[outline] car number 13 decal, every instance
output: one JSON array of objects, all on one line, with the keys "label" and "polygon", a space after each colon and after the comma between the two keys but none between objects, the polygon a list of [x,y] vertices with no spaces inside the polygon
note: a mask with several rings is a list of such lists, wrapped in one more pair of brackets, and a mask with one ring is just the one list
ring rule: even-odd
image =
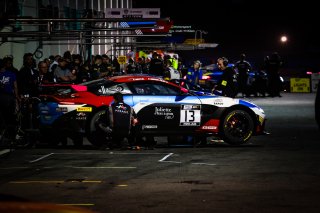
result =
[{"label": "car number 13 decal", "polygon": [[180,116],[180,126],[200,126],[201,118],[201,106],[199,105],[181,105]]}]

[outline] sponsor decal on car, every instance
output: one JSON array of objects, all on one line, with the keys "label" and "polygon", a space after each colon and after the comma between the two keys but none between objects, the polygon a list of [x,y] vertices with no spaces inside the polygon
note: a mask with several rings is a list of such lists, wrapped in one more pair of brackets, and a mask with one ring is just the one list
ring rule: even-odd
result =
[{"label": "sponsor decal on car", "polygon": [[142,125],[142,129],[156,129],[159,127],[156,125]]},{"label": "sponsor decal on car", "polygon": [[201,129],[208,130],[214,130],[218,128],[217,126],[202,126]]},{"label": "sponsor decal on car", "polygon": [[169,120],[174,118],[174,115],[171,108],[163,107],[155,107],[155,110],[154,115],[159,116],[164,116],[164,118],[168,120],[169,118]]},{"label": "sponsor decal on car", "polygon": [[223,105],[223,99],[218,99],[214,100],[214,103],[212,104],[217,105]]},{"label": "sponsor decal on car", "polygon": [[78,109],[77,107],[77,112],[92,112],[92,107],[79,107]]},{"label": "sponsor decal on car", "polygon": [[101,86],[101,88],[97,91],[101,94],[105,94],[104,95],[108,93],[108,89],[103,86]]},{"label": "sponsor decal on car", "polygon": [[57,107],[56,110],[56,112],[68,112],[68,108],[66,107]]},{"label": "sponsor decal on car", "polygon": [[201,105],[181,105],[180,116],[180,126],[200,126],[201,120]]},{"label": "sponsor decal on car", "polygon": [[76,115],[76,120],[86,120],[87,117],[85,112],[78,112]]}]

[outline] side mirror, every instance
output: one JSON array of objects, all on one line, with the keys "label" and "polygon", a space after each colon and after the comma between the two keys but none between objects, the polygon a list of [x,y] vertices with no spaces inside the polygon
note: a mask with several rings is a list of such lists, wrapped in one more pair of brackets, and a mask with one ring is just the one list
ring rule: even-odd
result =
[{"label": "side mirror", "polygon": [[181,87],[180,94],[182,95],[184,95],[188,94],[189,91],[185,88]]}]

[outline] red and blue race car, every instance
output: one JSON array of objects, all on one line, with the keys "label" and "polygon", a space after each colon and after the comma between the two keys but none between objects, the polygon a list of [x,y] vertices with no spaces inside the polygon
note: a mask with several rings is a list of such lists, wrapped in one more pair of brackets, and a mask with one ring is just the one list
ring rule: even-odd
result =
[{"label": "red and blue race car", "polygon": [[64,132],[84,134],[93,145],[100,146],[105,142],[105,138],[98,134],[97,122],[104,116],[107,106],[113,102],[112,94],[116,92],[121,92],[124,96],[124,102],[133,107],[137,115],[139,123],[139,134],[146,136],[171,136],[194,135],[203,138],[214,135],[220,137],[227,143],[236,145],[245,143],[254,135],[262,134],[264,132],[265,120],[265,113],[259,106],[247,101],[214,95],[204,95],[198,96],[175,84],[164,80],[160,78],[143,75],[126,75],[96,80],[77,85],[68,85],[60,89],[56,89],[54,93],[50,93],[42,95],[42,101],[39,106],[41,128],[53,133],[56,137]]}]

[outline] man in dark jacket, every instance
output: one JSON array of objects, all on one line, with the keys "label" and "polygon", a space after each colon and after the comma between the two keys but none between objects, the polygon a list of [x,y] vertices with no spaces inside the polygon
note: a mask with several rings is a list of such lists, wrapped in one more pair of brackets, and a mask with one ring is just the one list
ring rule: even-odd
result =
[{"label": "man in dark jacket", "polygon": [[[133,108],[128,105],[129,104],[124,103],[123,96],[120,92],[113,93],[114,102],[108,108],[106,112],[107,121],[99,124],[100,128],[105,132],[111,134],[112,140],[116,146],[124,148],[126,145],[125,139],[127,139],[130,147],[134,142],[134,136],[132,127],[137,123],[137,117],[135,112]],[[111,145],[111,149],[112,147],[114,145]]]},{"label": "man in dark jacket", "polygon": [[223,96],[225,96],[233,98],[235,97],[237,93],[236,82],[236,74],[232,67],[228,67],[228,59],[224,57],[222,57],[217,60],[217,65],[219,69],[223,71],[223,73],[220,80],[218,82],[213,89],[214,90],[221,90]]},{"label": "man in dark jacket", "polygon": [[238,71],[238,88],[239,92],[241,92],[243,97],[247,95],[249,95],[248,86],[248,73],[251,69],[251,66],[249,62],[244,59],[246,58],[245,54],[241,54],[240,56],[240,60],[236,62],[235,67]]}]

